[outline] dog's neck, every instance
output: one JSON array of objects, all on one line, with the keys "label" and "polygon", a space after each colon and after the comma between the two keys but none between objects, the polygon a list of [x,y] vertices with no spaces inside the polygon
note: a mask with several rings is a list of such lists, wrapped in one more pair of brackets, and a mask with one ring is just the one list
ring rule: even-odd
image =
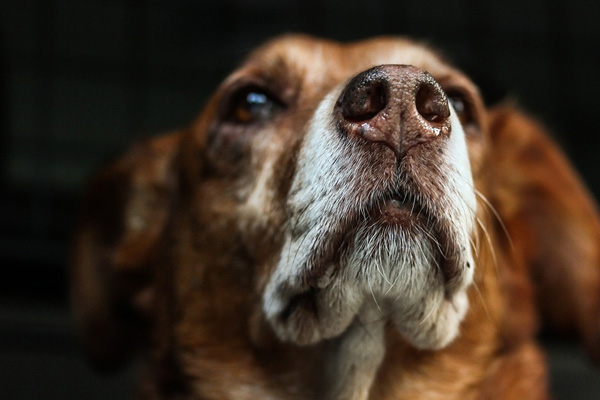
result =
[{"label": "dog's neck", "polygon": [[322,398],[328,400],[364,400],[369,397],[369,393],[385,354],[385,331],[386,321],[379,313],[376,304],[368,303],[363,308],[347,331],[338,339],[334,350],[327,361],[328,376],[322,388]]}]

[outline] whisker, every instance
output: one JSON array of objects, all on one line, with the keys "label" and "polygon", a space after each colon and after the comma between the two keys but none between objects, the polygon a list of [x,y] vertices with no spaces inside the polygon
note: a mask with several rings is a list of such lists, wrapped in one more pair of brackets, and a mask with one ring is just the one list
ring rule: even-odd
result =
[{"label": "whisker", "polygon": [[483,232],[486,238],[487,244],[488,242],[488,247],[492,256],[493,263],[497,274],[498,274],[498,264],[494,248],[489,233],[484,225],[480,219],[480,218],[476,217],[476,220],[480,228]]},{"label": "whisker", "polygon": [[[476,196],[486,208],[492,213],[493,217],[497,220],[500,225],[503,232],[507,239],[512,250],[514,251],[514,244],[505,223],[497,210],[493,205],[482,192],[475,188],[471,180],[466,179],[463,175],[457,173],[456,177],[462,180],[462,182],[469,186],[473,191]],[[475,214],[476,216],[475,210],[471,210]],[[465,204],[465,206],[470,207]]]},{"label": "whisker", "polygon": [[479,249],[476,245],[472,238],[473,237],[469,237],[469,242],[472,248],[476,258],[479,259]]},{"label": "whisker", "polygon": [[430,225],[428,225],[427,228],[428,229],[418,228],[419,232],[420,231],[428,237],[438,249],[443,256],[444,252],[439,241],[430,231],[434,228]]},{"label": "whisker", "polygon": [[435,308],[436,307],[430,307],[430,309],[427,315],[420,321],[419,325],[421,325],[425,323],[433,313]]},{"label": "whisker", "polygon": [[[397,267],[397,272],[395,277],[394,280],[385,293],[385,295],[388,295],[390,291],[391,291],[398,281],[402,275],[405,269],[406,261],[405,257],[403,255],[401,265],[398,269]],[[400,249],[404,249],[404,235],[401,235],[400,240]]]},{"label": "whisker", "polygon": [[382,311],[382,310],[378,302],[377,301],[376,297],[372,288],[371,282],[369,276],[371,275],[367,275],[367,283],[374,302],[377,308],[381,313]]},{"label": "whisker", "polygon": [[[469,210],[473,216],[475,221],[479,228],[484,234],[487,246],[489,248],[496,273],[498,275],[498,262],[492,240],[489,231],[481,219],[473,209],[459,196],[457,197],[462,200],[462,206]],[[494,217],[497,218],[501,225],[501,226],[505,227],[498,213],[493,208],[490,202],[476,189],[471,185],[470,185],[477,197],[481,199],[485,208],[492,210]],[[481,262],[481,252],[482,246],[480,240],[479,235],[474,235],[478,243],[473,243],[472,239],[469,236],[469,241],[470,241],[478,261]],[[466,178],[460,176],[461,180]],[[508,236],[507,231],[504,233]]]},{"label": "whisker", "polygon": [[493,320],[490,313],[489,312],[485,299],[476,281],[474,279],[473,284],[480,299],[482,306],[487,317],[488,321],[493,322]]},{"label": "whisker", "polygon": [[508,241],[512,251],[514,252],[515,248],[511,237],[505,224],[503,220],[496,209],[486,197],[477,189],[473,188],[474,192],[478,197],[488,208],[493,214],[496,219],[499,223]]}]

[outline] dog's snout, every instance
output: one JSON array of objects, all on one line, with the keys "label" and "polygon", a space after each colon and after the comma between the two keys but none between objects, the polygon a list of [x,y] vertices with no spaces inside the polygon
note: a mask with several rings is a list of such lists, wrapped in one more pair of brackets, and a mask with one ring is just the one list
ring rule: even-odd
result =
[{"label": "dog's snout", "polygon": [[417,67],[405,65],[382,65],[367,70],[354,77],[343,90],[335,105],[335,113],[339,127],[344,134],[360,137],[374,143],[381,143],[393,150],[397,157],[401,158],[408,150],[418,144],[430,141],[450,133],[450,110],[446,95],[436,80],[428,73]]}]

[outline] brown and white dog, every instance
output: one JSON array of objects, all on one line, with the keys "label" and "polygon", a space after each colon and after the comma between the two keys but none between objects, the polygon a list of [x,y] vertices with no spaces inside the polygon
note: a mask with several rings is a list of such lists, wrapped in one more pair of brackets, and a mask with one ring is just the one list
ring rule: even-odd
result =
[{"label": "brown and white dog", "polygon": [[220,87],[199,118],[190,128],[142,143],[97,176],[86,195],[75,242],[72,275],[73,304],[85,350],[97,365],[109,368],[125,360],[136,348],[143,350],[148,367],[137,392],[141,398],[267,399],[548,399],[545,358],[535,339],[540,324],[579,334],[594,357],[600,354],[600,223],[594,203],[559,150],[536,123],[509,106],[486,110],[473,82],[430,49],[407,39],[379,38],[347,45],[303,36],[285,36],[258,48]]}]

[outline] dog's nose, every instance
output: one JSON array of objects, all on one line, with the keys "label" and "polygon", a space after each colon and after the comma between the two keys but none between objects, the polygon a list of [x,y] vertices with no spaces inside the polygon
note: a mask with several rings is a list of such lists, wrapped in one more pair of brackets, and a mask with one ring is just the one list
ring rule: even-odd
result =
[{"label": "dog's nose", "polygon": [[352,136],[361,137],[370,142],[381,143],[389,147],[400,160],[409,150],[416,145],[434,140],[440,137],[449,135],[451,128],[449,119],[450,113],[447,96],[437,81],[425,71],[417,67],[405,65],[381,65],[362,72],[353,78],[343,90],[336,103],[334,112],[342,133]]}]

